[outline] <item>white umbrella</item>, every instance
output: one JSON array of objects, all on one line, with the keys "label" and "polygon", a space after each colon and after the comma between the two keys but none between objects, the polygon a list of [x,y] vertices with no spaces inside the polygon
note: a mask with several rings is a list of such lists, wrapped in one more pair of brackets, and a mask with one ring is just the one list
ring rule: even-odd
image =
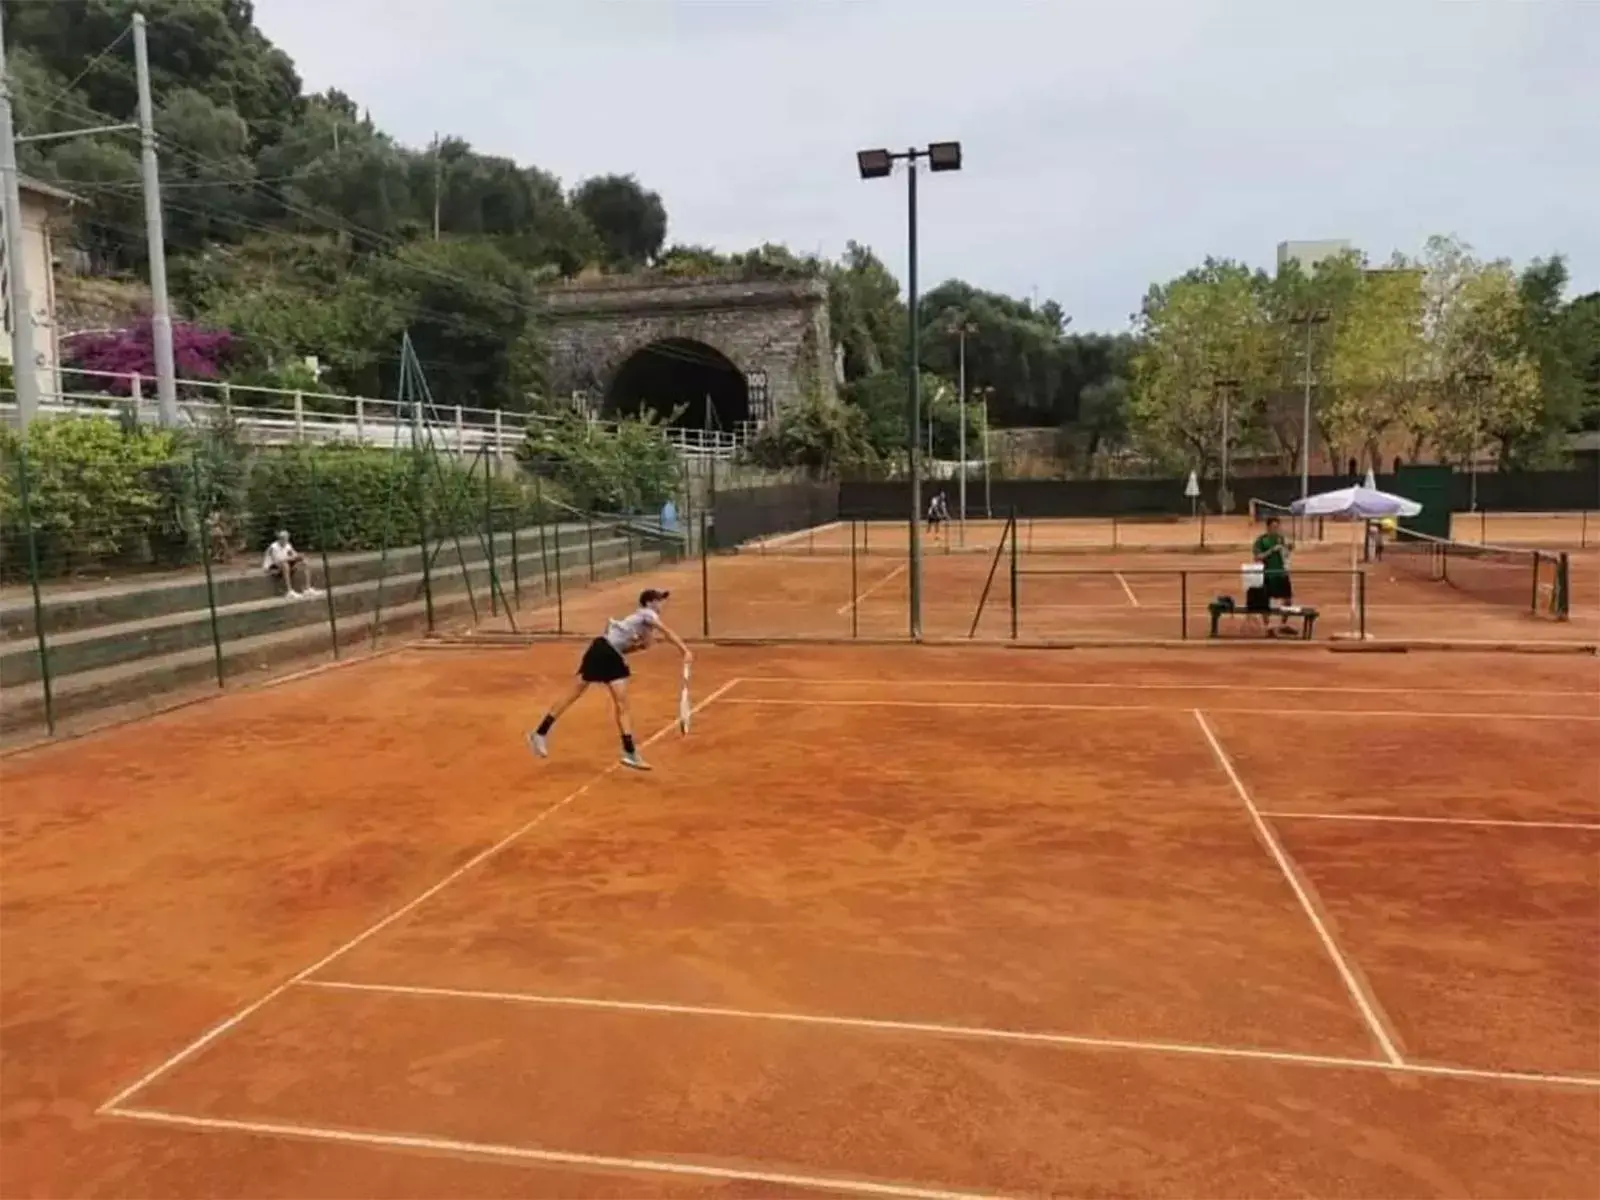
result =
[{"label": "white umbrella", "polygon": [[1422,505],[1407,498],[1384,492],[1364,484],[1306,497],[1291,503],[1290,510],[1294,515],[1317,516],[1356,521],[1372,520],[1393,517],[1414,517],[1422,511]]},{"label": "white umbrella", "polygon": [[1355,523],[1398,517],[1414,517],[1421,513],[1422,505],[1408,498],[1384,492],[1370,486],[1360,485],[1301,498],[1290,505],[1292,514],[1325,517],[1352,522],[1351,555],[1351,611],[1353,618],[1357,610],[1356,581],[1359,570]]}]

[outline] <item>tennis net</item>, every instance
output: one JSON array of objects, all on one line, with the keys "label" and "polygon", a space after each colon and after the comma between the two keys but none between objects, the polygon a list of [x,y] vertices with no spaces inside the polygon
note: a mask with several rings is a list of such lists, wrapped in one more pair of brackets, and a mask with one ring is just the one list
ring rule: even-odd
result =
[{"label": "tennis net", "polygon": [[1568,563],[1566,554],[1499,547],[1444,539],[1405,529],[1393,537],[1368,538],[1369,553],[1396,574],[1446,585],[1481,602],[1517,609],[1541,618],[1566,619],[1569,610]]},{"label": "tennis net", "polygon": [[1277,518],[1283,528],[1294,541],[1322,541],[1324,533],[1324,518],[1319,516],[1309,517],[1294,514],[1289,507],[1258,499],[1250,499],[1249,504],[1250,518],[1254,524],[1264,526],[1269,519]]}]

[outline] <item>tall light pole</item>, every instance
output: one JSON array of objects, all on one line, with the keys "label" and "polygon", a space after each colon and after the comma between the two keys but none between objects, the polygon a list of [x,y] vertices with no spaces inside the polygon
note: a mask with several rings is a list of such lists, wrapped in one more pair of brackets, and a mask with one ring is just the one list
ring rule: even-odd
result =
[{"label": "tall light pole", "polygon": [[857,154],[858,171],[865,181],[890,176],[896,160],[907,164],[908,198],[908,312],[909,318],[908,355],[908,390],[909,424],[907,442],[911,488],[909,523],[909,631],[913,641],[921,638],[921,603],[922,587],[920,521],[921,517],[921,492],[918,460],[920,433],[920,336],[918,316],[917,187],[917,160],[926,159],[933,172],[960,170],[962,163],[962,150],[959,141],[929,143],[925,148],[913,147],[903,152],[892,152],[886,149],[861,150]]},{"label": "tall light pole", "polygon": [[1302,442],[1300,458],[1301,494],[1302,500],[1309,495],[1309,465],[1311,436],[1312,366],[1313,330],[1330,319],[1330,314],[1325,310],[1309,310],[1293,318],[1293,324],[1303,324],[1306,330],[1303,405],[1301,437]]},{"label": "tall light pole", "polygon": [[967,477],[966,410],[967,394],[965,345],[967,334],[977,332],[977,326],[963,316],[957,317],[952,323],[949,330],[958,337],[958,403],[960,474],[958,482],[958,508],[961,534],[963,541],[967,514]]},{"label": "tall light pole", "polygon": [[1240,381],[1232,378],[1216,378],[1213,382],[1213,391],[1220,398],[1221,416],[1221,437],[1220,458],[1221,484],[1219,492],[1219,508],[1225,515],[1232,512],[1232,499],[1228,481],[1230,438],[1230,404],[1240,385]]},{"label": "tall light pole", "polygon": [[982,404],[982,444],[981,448],[984,464],[984,506],[986,518],[992,519],[993,515],[992,509],[989,436],[988,402],[994,391],[992,385],[974,389],[974,397]]},{"label": "tall light pole", "polygon": [[1470,430],[1471,438],[1469,454],[1469,484],[1470,490],[1469,511],[1476,512],[1478,507],[1477,498],[1477,453],[1482,415],[1482,406],[1484,388],[1491,382],[1491,375],[1481,370],[1476,370],[1464,376],[1472,391],[1472,413]]}]

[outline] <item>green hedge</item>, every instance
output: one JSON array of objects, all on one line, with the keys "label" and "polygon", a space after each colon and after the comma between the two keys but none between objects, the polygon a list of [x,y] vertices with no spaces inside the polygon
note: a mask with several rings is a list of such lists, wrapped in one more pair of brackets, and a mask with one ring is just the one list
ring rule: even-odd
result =
[{"label": "green hedge", "polygon": [[474,472],[446,458],[369,448],[296,448],[263,456],[252,467],[246,509],[249,545],[264,547],[278,529],[288,528],[298,546],[333,552],[367,550],[418,542],[422,533],[417,511],[420,496],[430,538],[481,533],[487,524],[486,505],[502,529],[515,520],[536,520],[532,491],[520,480],[490,476],[486,494],[483,463]]},{"label": "green hedge", "polygon": [[539,520],[535,486],[521,477],[488,476],[481,460],[474,472],[455,459],[372,448],[294,447],[250,458],[240,454],[225,432],[211,430],[197,435],[123,426],[113,419],[61,418],[31,422],[25,442],[13,431],[0,431],[0,575],[9,580],[27,579],[28,559],[20,489],[24,444],[29,478],[29,505],[42,578],[96,571],[198,563],[202,550],[196,536],[227,541],[245,556],[259,555],[278,529],[288,528],[302,549],[356,552],[416,543],[422,533],[416,507],[420,496],[430,537],[479,536],[490,518],[498,531]]}]

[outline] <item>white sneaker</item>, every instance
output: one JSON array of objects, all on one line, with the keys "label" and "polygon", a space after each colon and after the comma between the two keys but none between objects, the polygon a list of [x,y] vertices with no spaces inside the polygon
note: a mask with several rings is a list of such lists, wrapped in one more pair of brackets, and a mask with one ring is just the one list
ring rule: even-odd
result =
[{"label": "white sneaker", "polygon": [[649,764],[644,761],[637,750],[630,752],[625,752],[621,757],[622,764],[631,769],[639,771],[648,771],[652,769]]},{"label": "white sneaker", "polygon": [[299,601],[304,598],[304,594],[290,589],[283,598],[285,602]]},{"label": "white sneaker", "polygon": [[531,730],[526,736],[529,747],[539,758],[548,758],[548,746],[546,736]]}]

